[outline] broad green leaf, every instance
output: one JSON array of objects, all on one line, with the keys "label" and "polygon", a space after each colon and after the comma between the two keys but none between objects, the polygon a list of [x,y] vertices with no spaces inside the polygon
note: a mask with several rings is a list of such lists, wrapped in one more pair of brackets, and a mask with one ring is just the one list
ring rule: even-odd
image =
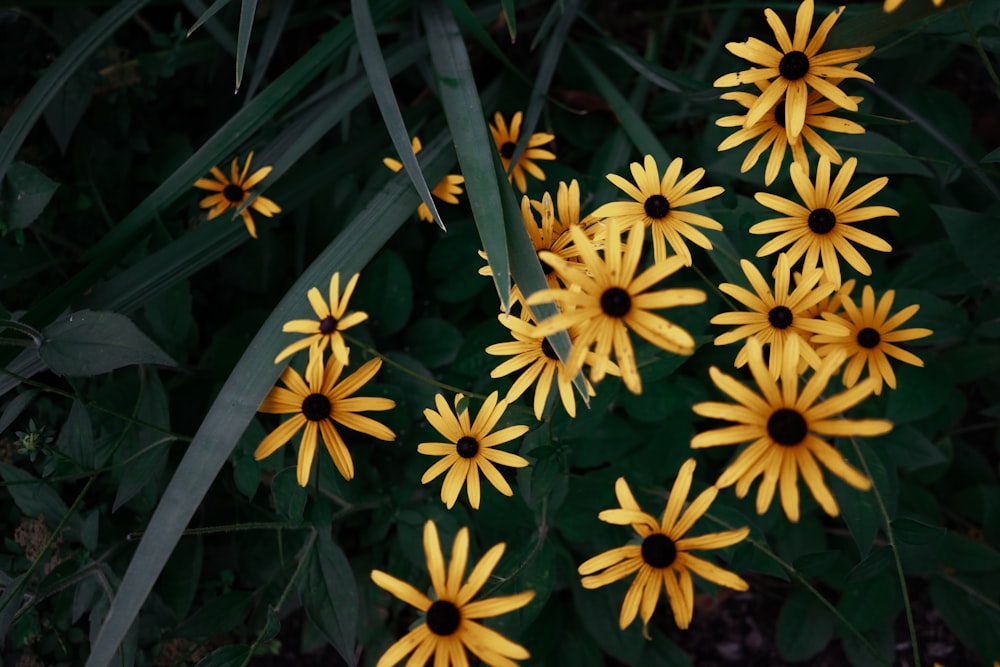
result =
[{"label": "broad green leaf", "polygon": [[462,340],[462,333],[455,325],[445,320],[437,318],[423,318],[415,321],[406,328],[405,336],[409,353],[432,369],[454,362]]},{"label": "broad green leaf", "polygon": [[930,524],[913,518],[901,517],[892,522],[893,533],[896,539],[909,544],[918,545],[936,543],[946,535],[945,527]]},{"label": "broad green leaf", "polygon": [[61,153],[65,155],[71,138],[74,131],[90,103],[94,86],[90,78],[91,72],[79,72],[70,77],[44,111],[44,118],[49,129],[59,146]]},{"label": "broad green leaf", "polygon": [[867,643],[862,642],[858,636],[852,633],[845,633],[841,638],[841,645],[850,662],[853,667],[892,667],[896,652],[896,643],[893,625],[889,623],[884,623],[862,634]]},{"label": "broad green leaf", "polygon": [[193,535],[181,540],[165,566],[157,588],[160,597],[178,620],[188,616],[192,604],[198,592],[204,556],[204,543],[201,535]]},{"label": "broad green leaf", "polygon": [[879,625],[890,621],[902,609],[902,601],[898,581],[894,572],[888,570],[882,574],[866,581],[848,583],[844,587],[837,607],[840,612],[854,627],[863,632],[867,632]]},{"label": "broad green leaf", "polygon": [[40,357],[48,368],[59,375],[75,377],[99,375],[124,366],[139,364],[156,364],[172,366],[176,363],[143,333],[126,317],[117,313],[83,310],[71,313],[44,329],[45,340],[38,350]]},{"label": "broad green leaf", "polygon": [[[32,519],[41,516],[45,517],[48,527],[55,527],[70,510],[54,488],[44,480],[38,479],[31,473],[6,463],[0,462],[0,476],[4,480],[6,490],[11,496],[15,504],[24,516]],[[81,524],[81,516],[75,512],[66,525],[67,529],[74,531],[78,534]]]},{"label": "broad green leaf", "polygon": [[250,647],[243,645],[230,645],[215,650],[197,663],[196,667],[243,667],[251,657]]},{"label": "broad green leaf", "polygon": [[[898,174],[912,174],[929,178],[933,177],[933,173],[915,157],[911,155],[901,146],[884,136],[868,130],[863,134],[850,135],[846,134],[838,135],[831,142],[842,154],[845,159],[849,157],[858,157],[857,174],[887,175]],[[862,180],[858,179],[853,188],[849,188],[848,193],[860,186]]]},{"label": "broad green leaf", "polygon": [[868,556],[851,569],[844,581],[850,582],[865,581],[881,575],[885,572],[888,572],[893,563],[892,548],[885,545],[875,546]]},{"label": "broad green leaf", "polygon": [[28,93],[17,105],[13,114],[6,122],[0,134],[0,183],[6,174],[13,159],[39,117],[77,69],[89,62],[89,56],[101,45],[105,43],[118,27],[145,5],[148,0],[122,0],[92,24],[75,39],[45,72]]},{"label": "broad green leaf", "polygon": [[35,389],[30,389],[19,394],[9,401],[0,415],[0,433],[6,431],[30,404],[39,391]]},{"label": "broad green leaf", "polygon": [[783,604],[777,620],[777,647],[783,658],[791,662],[807,660],[819,654],[832,639],[837,618],[818,601],[812,592],[802,589],[797,589],[788,596]]},{"label": "broad green leaf", "polygon": [[243,624],[254,602],[254,593],[247,591],[227,591],[213,598],[178,626],[175,632],[177,636],[198,639],[206,639],[231,630]]},{"label": "broad green leaf", "polygon": [[439,1],[424,3],[422,14],[427,29],[428,43],[442,104],[451,132],[469,200],[484,249],[489,258],[490,266],[502,307],[505,312],[510,310],[510,265],[503,212],[495,167],[495,146],[485,124],[482,106],[464,41],[454,20]]},{"label": "broad green leaf", "polygon": [[237,45],[235,69],[235,92],[238,92],[242,81],[250,40],[257,4],[257,0],[242,0],[241,4],[240,17],[237,40]]},{"label": "broad green leaf", "polygon": [[369,317],[368,324],[378,336],[387,336],[400,332],[406,325],[413,309],[413,282],[405,264],[398,254],[386,248],[373,259],[368,270],[359,279],[354,298],[351,303],[352,309],[365,311]]},{"label": "broad green leaf", "polygon": [[34,222],[47,206],[59,185],[34,167],[24,163],[18,162],[11,165],[7,172],[7,179],[3,182],[2,197],[0,197],[0,223],[8,230],[24,229]]},{"label": "broad green leaf", "polygon": [[[275,511],[295,524],[302,522],[303,514],[308,497],[306,490],[300,486],[297,480],[297,469],[293,466],[279,471],[272,480],[271,491]],[[326,456],[325,449],[317,447],[316,456]],[[314,460],[313,468],[316,465]]]},{"label": "broad green leaf", "polygon": [[896,425],[891,433],[881,436],[880,443],[895,464],[906,470],[913,470],[939,464],[947,460],[945,453],[919,430],[909,425]]},{"label": "broad green leaf", "polygon": [[[169,454],[169,443],[164,441],[164,435],[160,432],[138,426],[126,436],[125,444],[115,452],[116,477],[119,481],[112,509],[113,513],[143,490],[157,489]],[[134,415],[141,421],[168,429],[170,425],[169,398],[163,385],[155,372],[143,372],[140,376],[141,382]]]},{"label": "broad green leaf", "polygon": [[355,642],[359,611],[358,591],[354,576],[346,556],[330,535],[328,530],[320,530],[312,549],[304,557],[308,558],[304,580],[299,592],[308,617],[322,632],[325,638],[329,641],[348,664],[354,664]]},{"label": "broad green leaf", "polygon": [[[309,308],[305,295],[310,287],[329,280],[331,267],[337,267],[344,275],[359,271],[408,217],[418,202],[403,175],[395,175],[303,273],[264,323],[220,391],[167,487],[127,570],[110,611],[93,643],[87,667],[105,667],[134,620],[173,548],[264,397],[277,379],[281,369],[272,363],[274,356],[285,345],[286,337],[280,330],[283,322],[302,316]],[[447,157],[442,157],[446,138],[440,137],[427,145],[421,155],[430,175],[440,178],[447,168]]]},{"label": "broad green leaf", "polygon": [[445,231],[445,226],[441,218],[427,183],[419,169],[415,154],[411,146],[411,138],[402,117],[381,50],[367,0],[351,0],[351,6],[361,58],[368,76],[368,80],[380,111],[383,121],[406,172],[422,200],[429,210],[434,220],[441,229]]},{"label": "broad green leaf", "polygon": [[931,601],[948,627],[962,643],[973,648],[980,656],[989,657],[1000,656],[1000,634],[996,630],[1000,625],[1000,613],[976,598],[968,588],[964,589],[955,583],[941,577],[932,577],[929,585]]},{"label": "broad green leaf", "polygon": [[85,470],[95,468],[97,463],[92,422],[86,408],[80,400],[74,400],[70,409],[69,414],[59,433],[56,443],[59,450]]},{"label": "broad green leaf", "polygon": [[972,271],[984,281],[996,285],[1000,280],[1000,270],[996,258],[996,252],[1000,245],[1000,226],[996,225],[997,216],[982,212],[976,212],[947,206],[931,205],[933,209],[942,223],[959,259]]}]

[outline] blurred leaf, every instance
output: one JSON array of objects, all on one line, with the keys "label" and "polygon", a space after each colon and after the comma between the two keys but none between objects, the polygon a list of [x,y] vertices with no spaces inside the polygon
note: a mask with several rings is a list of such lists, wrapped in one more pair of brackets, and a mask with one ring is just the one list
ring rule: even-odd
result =
[{"label": "blurred leaf", "polygon": [[850,662],[853,667],[886,667],[893,664],[896,653],[896,644],[893,625],[888,622],[863,633],[864,637],[875,650],[876,654],[854,634],[845,632],[841,639],[841,645]]},{"label": "blurred leaf", "polygon": [[880,443],[896,465],[906,470],[914,470],[939,464],[947,460],[945,454],[919,430],[910,425],[896,425],[890,433],[880,437]]},{"label": "blurred leaf", "polygon": [[6,431],[30,404],[39,392],[37,389],[30,389],[19,394],[9,401],[0,415],[0,433]]},{"label": "blurred leaf", "polygon": [[405,335],[408,352],[430,368],[436,368],[454,362],[462,340],[462,335],[459,329],[448,321],[436,318],[423,318],[415,321],[406,328]]},{"label": "blurred leaf", "polygon": [[839,135],[830,142],[847,157],[859,157],[856,174],[871,174],[880,176],[896,174],[911,174],[930,178],[934,175],[927,167],[898,144],[884,136],[869,130],[863,134],[851,135]]},{"label": "blurred leaf", "polygon": [[836,606],[841,614],[860,631],[867,632],[881,624],[887,624],[902,609],[902,600],[897,579],[894,572],[887,571],[880,575],[864,581],[847,583]]},{"label": "blurred leaf", "polygon": [[354,575],[346,556],[327,531],[321,530],[313,547],[306,556],[308,563],[304,581],[300,591],[307,616],[322,632],[325,638],[329,641],[348,664],[354,664],[355,645],[358,617],[358,594]]},{"label": "blurred leaf", "polygon": [[932,603],[948,627],[959,639],[962,643],[973,648],[980,656],[992,658],[1000,655],[1000,633],[996,632],[1000,624],[1000,613],[980,602],[971,594],[945,578],[932,577],[930,583],[930,595]]},{"label": "blurred leaf", "polygon": [[[53,486],[35,477],[31,473],[6,463],[0,462],[0,475],[6,483],[5,487],[16,505],[23,515],[28,518],[44,517],[49,528],[55,527],[70,510],[59,496]],[[74,513],[65,524],[68,529],[79,533],[82,521],[79,513]]]},{"label": "blurred leaf", "polygon": [[179,625],[174,632],[175,636],[197,639],[206,639],[229,631],[243,624],[254,601],[254,593],[246,591],[227,591],[210,600],[201,608]]},{"label": "blurred leaf", "polygon": [[98,466],[92,423],[86,408],[80,400],[74,400],[70,409],[69,414],[59,433],[56,443],[59,450],[85,470],[92,469]]},{"label": "blurred leaf", "polygon": [[235,91],[238,91],[241,86],[252,29],[257,6],[257,0],[242,0],[241,5],[240,16],[237,40],[237,45],[235,69]]},{"label": "blurred leaf", "polygon": [[204,555],[203,538],[199,535],[191,535],[180,541],[165,566],[157,586],[160,597],[173,613],[176,619],[183,619],[188,615],[199,588]]},{"label": "blurred leaf", "polygon": [[44,119],[64,156],[74,131],[90,103],[92,94],[93,86],[89,78],[89,72],[77,72],[67,80],[65,84],[46,108],[44,112]]},{"label": "blurred leaf", "polygon": [[514,0],[501,0],[502,11],[504,19],[508,32],[509,37],[512,44],[516,42],[517,33]]},{"label": "blurred leaf", "polygon": [[[294,523],[300,522],[303,518],[303,513],[308,497],[306,490],[298,484],[296,467],[290,467],[279,471],[272,479],[271,490],[275,511],[282,515]],[[318,442],[316,456],[327,456],[324,448],[319,447]],[[313,469],[317,466],[314,458]],[[300,442],[297,447],[302,447]],[[294,440],[298,441],[298,435]]]},{"label": "blurred leaf", "polygon": [[260,484],[260,464],[251,455],[240,450],[236,449],[233,454],[234,478],[234,482],[238,491],[247,497],[248,500],[252,500]]},{"label": "blurred leaf", "polygon": [[996,162],[1000,162],[1000,146],[989,153],[981,159],[981,162],[987,163]]},{"label": "blurred leaf", "polygon": [[[120,480],[112,508],[113,513],[143,490],[158,486],[169,455],[169,448],[163,441],[164,436],[161,432],[137,426],[135,432],[128,435],[125,445],[118,449],[114,459],[117,466],[116,477]],[[141,421],[169,429],[170,419],[167,393],[156,373],[143,373],[134,415]]]},{"label": "blurred leaf", "polygon": [[48,204],[59,185],[34,167],[25,163],[17,162],[11,165],[7,172],[7,179],[3,182],[2,197],[0,197],[0,219],[7,230],[15,230],[27,228],[42,212]]},{"label": "blurred leaf", "polygon": [[203,12],[187,32],[187,37],[190,38],[193,33],[215,15],[216,13],[229,4],[230,0],[216,0]]},{"label": "blurred leaf", "polygon": [[943,538],[938,550],[944,567],[960,572],[993,572],[1000,571],[1000,553],[993,547],[954,532],[949,531]]},{"label": "blurred leaf", "polygon": [[996,257],[996,249],[1000,247],[1000,227],[996,223],[996,216],[946,206],[932,205],[933,209],[943,224],[957,255],[965,265],[984,281],[995,284],[1000,281],[1000,269]]},{"label": "blurred leaf", "polygon": [[250,648],[245,645],[230,645],[215,650],[197,663],[196,667],[243,667],[251,657]]},{"label": "blurred leaf", "polygon": [[945,404],[948,392],[943,390],[951,385],[951,379],[942,372],[935,364],[919,368],[907,365],[898,367],[896,371],[898,388],[889,395],[885,417],[897,425],[915,422],[934,414]]},{"label": "blurred leaf", "polygon": [[692,667],[693,664],[687,653],[655,628],[650,633],[652,640],[645,643],[644,650],[636,664],[645,667]]},{"label": "blurred leaf", "polygon": [[269,18],[256,60],[249,85],[244,89],[247,102],[253,97],[263,79],[278,44],[282,36],[292,5],[292,0],[275,0],[271,5]]},{"label": "blurred leaf", "polygon": [[864,559],[851,569],[844,581],[851,582],[865,581],[881,575],[888,571],[893,562],[892,551],[891,547],[884,545],[878,545]]},{"label": "blurred leaf", "polygon": [[[510,550],[504,560],[506,567],[513,569],[501,570],[495,574],[504,580],[504,585],[496,591],[496,595],[508,595],[530,590],[536,594],[529,604],[519,609],[501,616],[494,620],[493,626],[502,634],[513,637],[530,636],[531,625],[542,610],[552,594],[556,581],[554,552],[551,543],[542,535],[537,533],[534,537],[524,540],[521,546]],[[494,596],[491,590],[490,597]]]},{"label": "blurred leaf", "polygon": [[75,377],[99,375],[124,366],[142,364],[176,365],[174,361],[157,346],[126,317],[117,313],[82,310],[67,315],[44,329],[45,340],[39,348],[38,353],[47,367],[58,375]]},{"label": "blurred leaf", "polygon": [[936,543],[945,536],[946,532],[945,528],[907,517],[901,517],[892,521],[893,532],[897,540],[910,544],[916,545]]},{"label": "blurred leaf", "polygon": [[797,589],[790,594],[783,604],[777,620],[777,647],[784,660],[795,661],[807,660],[818,654],[825,648],[832,638],[837,619],[830,611],[818,601],[812,592],[802,589]]},{"label": "blurred leaf", "polygon": [[[619,629],[618,622],[621,606],[627,587],[621,582],[588,591],[577,585],[572,586],[573,603],[587,633],[607,653],[629,665],[636,665],[644,644],[641,634],[641,620],[634,622],[624,630]],[[661,604],[665,602],[661,593]]]},{"label": "blurred leaf", "polygon": [[[859,491],[834,476],[831,480],[831,488],[838,503],[843,518],[848,527],[862,557],[866,557],[869,553],[882,524],[879,508],[873,490]],[[880,490],[891,514],[891,508],[887,493],[889,489],[889,477],[880,460],[865,443],[859,441],[859,446],[865,449],[865,459],[872,472],[873,482]],[[852,451],[848,457],[851,464],[863,471]]]},{"label": "blurred leaf", "polygon": [[388,336],[400,332],[409,320],[413,307],[413,284],[405,263],[393,250],[385,249],[372,260],[363,277],[359,279],[352,306],[369,314],[368,323],[378,336]]}]

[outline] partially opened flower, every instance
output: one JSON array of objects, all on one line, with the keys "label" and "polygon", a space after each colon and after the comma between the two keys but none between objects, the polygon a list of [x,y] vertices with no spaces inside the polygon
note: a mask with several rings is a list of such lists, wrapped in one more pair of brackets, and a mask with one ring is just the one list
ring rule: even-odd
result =
[{"label": "partially opened flower", "polygon": [[842,257],[856,270],[864,275],[871,275],[872,268],[851,242],[882,252],[890,252],[891,246],[881,238],[854,226],[855,223],[883,216],[899,216],[897,210],[883,206],[859,206],[884,188],[888,182],[888,177],[877,178],[851,193],[844,195],[857,166],[857,158],[847,159],[831,184],[831,163],[824,155],[819,161],[814,186],[805,170],[796,162],[790,168],[791,177],[802,204],[768,193],[757,193],[754,198],[761,204],[786,216],[763,221],[752,226],[749,231],[755,234],[780,233],[764,244],[757,252],[758,258],[784,249],[792,266],[804,256],[804,272],[821,265],[829,280],[839,287],[842,277],[838,257]]},{"label": "partially opened flower", "polygon": [[[234,158],[231,167],[231,177],[229,178],[217,167],[212,167],[211,172],[214,179],[200,178],[194,184],[196,188],[212,191],[216,193],[202,199],[199,203],[200,208],[209,208],[208,219],[212,220],[228,209],[237,209],[252,196],[251,189],[265,178],[272,170],[272,166],[265,166],[248,175],[253,155],[252,150],[249,154],[242,170],[239,169],[239,158]],[[262,196],[257,196],[248,207],[242,210],[240,214],[248,231],[253,238],[257,238],[255,226],[251,213],[251,209],[260,213],[266,217],[271,217],[276,213],[281,212],[281,208],[271,200]]]},{"label": "partially opened flower", "polygon": [[285,369],[280,379],[287,389],[279,386],[272,388],[259,407],[259,412],[293,415],[261,441],[254,453],[255,460],[267,458],[303,429],[298,455],[297,480],[304,487],[309,479],[319,433],[334,464],[345,479],[352,479],[354,475],[354,464],[350,453],[335,424],[340,425],[384,441],[392,441],[395,437],[393,431],[377,421],[357,413],[367,411],[386,411],[396,406],[393,400],[381,397],[353,396],[376,375],[381,366],[381,359],[373,359],[339,382],[344,365],[331,355],[324,366],[322,353],[317,346],[312,346],[304,380],[301,375],[290,366]]},{"label": "partially opened flower", "polygon": [[[717,150],[722,151],[731,149],[753,139],[758,138],[742,163],[740,171],[744,173],[753,168],[762,154],[770,148],[770,152],[765,171],[765,184],[769,185],[774,181],[781,169],[787,147],[791,150],[793,162],[800,164],[807,175],[810,171],[805,146],[810,145],[819,155],[827,157],[833,164],[841,164],[842,158],[835,148],[817,133],[816,129],[849,134],[865,133],[864,128],[853,121],[828,114],[838,108],[835,104],[825,99],[816,90],[808,94],[803,128],[798,138],[789,139],[785,126],[785,101],[780,102],[769,110],[753,125],[745,127],[746,114],[723,117],[715,122],[719,127],[740,127],[720,144]],[[721,99],[734,100],[747,109],[751,109],[759,96],[747,92],[735,91],[721,95]],[[767,83],[756,80],[755,85],[762,91],[766,89]],[[862,97],[850,97],[856,103],[861,101]]]},{"label": "partially opened flower", "polygon": [[[720,185],[692,190],[704,176],[706,170],[699,168],[680,179],[683,162],[681,158],[673,159],[661,178],[654,157],[646,154],[643,165],[633,161],[630,166],[634,184],[616,174],[608,174],[606,178],[633,199],[629,202],[613,202],[602,205],[592,213],[592,218],[618,222],[621,229],[629,229],[634,222],[640,222],[651,230],[655,263],[666,259],[666,245],[670,246],[674,253],[682,257],[686,266],[692,265],[692,256],[685,239],[705,249],[712,249],[712,243],[697,227],[721,231],[722,225],[709,217],[679,209],[720,195],[724,190]],[[603,235],[596,238],[603,241]]]},{"label": "partially opened flower", "polygon": [[[459,204],[458,197],[463,191],[461,186],[464,182],[464,177],[456,174],[448,174],[430,191],[433,196],[449,204]],[[417,210],[419,218],[427,222],[433,222],[433,216],[425,203],[421,202]],[[383,158],[383,164],[394,172],[398,172],[403,169],[403,163],[393,158]],[[422,149],[422,145],[418,137],[414,136],[411,142],[411,147],[416,156]]]},{"label": "partially opened flower", "polygon": [[747,260],[741,260],[741,266],[754,292],[735,284],[723,283],[718,286],[720,291],[742,303],[749,311],[733,311],[717,314],[709,321],[713,324],[738,325],[732,330],[715,337],[715,345],[726,345],[743,340],[747,340],[737,356],[735,366],[742,367],[747,361],[748,347],[751,339],[769,347],[769,371],[775,377],[779,376],[784,355],[783,351],[793,337],[803,343],[795,348],[806,363],[815,368],[820,365],[820,357],[807,342],[814,333],[843,334],[846,329],[834,323],[814,318],[809,312],[836,288],[829,282],[820,282],[823,273],[815,268],[803,274],[794,289],[790,291],[790,274],[789,263],[785,255],[780,255],[774,274],[774,291],[755,266]]},{"label": "partially opened flower", "polygon": [[845,360],[843,350],[826,357],[801,390],[797,364],[797,338],[784,348],[781,377],[777,380],[766,369],[759,341],[751,338],[747,344],[750,370],[759,389],[759,394],[713,366],[709,372],[715,385],[737,403],[705,402],[693,405],[694,412],[703,417],[731,422],[736,424],[696,434],[690,443],[693,448],[724,446],[750,442],[715,482],[720,489],[735,484],[738,498],[746,496],[753,482],[762,476],[756,499],[756,510],[761,515],[768,509],[779,485],[782,506],[788,520],[797,522],[800,515],[798,480],[799,474],[823,510],[833,517],[840,513],[835,499],[824,481],[819,462],[849,485],[861,490],[869,490],[871,482],[823,438],[837,436],[877,436],[890,432],[893,423],[880,419],[846,419],[835,417],[873,394],[876,380],[869,378],[844,391],[818,402],[832,376]]},{"label": "partially opened flower", "polygon": [[929,336],[933,333],[930,329],[920,328],[898,329],[901,325],[915,315],[920,306],[916,304],[909,306],[889,317],[895,294],[894,290],[888,290],[876,304],[873,288],[867,285],[863,289],[860,309],[846,294],[842,299],[845,317],[829,313],[822,315],[826,319],[846,327],[849,333],[842,336],[818,335],[813,337],[812,342],[818,345],[817,351],[821,357],[843,349],[847,354],[848,358],[842,377],[845,386],[851,387],[856,384],[866,365],[869,376],[876,381],[874,393],[880,395],[884,381],[892,389],[896,389],[896,378],[888,357],[892,357],[909,364],[922,368],[923,362],[918,356],[894,344]]},{"label": "partially opened flower", "polygon": [[646,626],[652,617],[661,592],[666,590],[676,625],[681,629],[687,629],[693,616],[694,600],[692,573],[718,585],[741,591],[749,590],[747,582],[736,575],[691,552],[729,547],[745,539],[750,531],[746,527],[721,532],[692,536],[686,535],[709,508],[719,492],[714,486],[703,491],[687,505],[695,465],[695,459],[688,459],[678,472],[660,520],[642,511],[624,478],[618,478],[614,489],[621,508],[600,511],[599,520],[618,525],[630,525],[641,539],[641,543],[632,543],[606,551],[584,562],[578,569],[579,574],[584,575],[581,582],[584,588],[593,589],[618,581],[637,571],[622,604],[619,620],[620,629],[625,629],[638,613]]},{"label": "partially opened flower", "polygon": [[765,8],[765,15],[778,43],[779,50],[755,37],[741,43],[729,42],[725,48],[735,55],[759,66],[720,77],[714,83],[714,87],[730,87],[762,81],[769,82],[766,88],[748,110],[743,127],[752,127],[770,110],[781,101],[785,102],[785,125],[789,138],[798,137],[805,123],[809,89],[815,90],[838,106],[851,111],[858,111],[857,103],[830,81],[854,78],[872,82],[871,78],[850,66],[851,62],[867,56],[875,49],[871,46],[841,49],[819,53],[843,6],[830,13],[810,39],[814,8],[813,0],[803,0],[796,13],[794,36],[790,38],[784,24],[773,10]]},{"label": "partially opened flower", "polygon": [[435,401],[437,410],[425,409],[424,414],[428,421],[449,442],[426,442],[418,445],[418,453],[442,457],[422,475],[421,483],[426,484],[448,470],[442,486],[441,499],[450,510],[465,485],[470,505],[477,510],[480,504],[480,471],[498,491],[507,496],[512,496],[514,492],[494,464],[516,467],[528,466],[528,461],[520,456],[498,449],[497,446],[520,437],[529,430],[529,426],[515,425],[492,432],[508,407],[507,400],[498,400],[498,392],[493,391],[485,400],[473,423],[470,419],[468,407],[458,408],[464,397],[461,393],[455,396],[455,410],[451,408],[442,395],[436,394]]},{"label": "partially opened flower", "polygon": [[453,543],[450,562],[446,566],[436,526],[432,521],[426,521],[423,533],[423,543],[427,566],[434,594],[434,600],[410,584],[379,570],[372,570],[371,577],[375,584],[422,613],[422,621],[389,648],[377,662],[376,667],[392,667],[412,653],[407,665],[421,667],[433,660],[436,667],[470,667],[466,652],[470,652],[485,664],[509,667],[516,667],[514,660],[528,659],[531,655],[523,647],[477,621],[481,619],[494,617],[522,608],[534,598],[534,591],[528,591],[512,595],[473,600],[489,579],[505,550],[505,543],[496,544],[476,563],[466,582],[462,583],[467,567],[469,547],[469,532],[467,528],[460,529]]},{"label": "partially opened flower", "polygon": [[555,140],[555,135],[548,133],[533,133],[528,141],[527,147],[513,167],[510,166],[520,135],[523,113],[519,111],[513,115],[509,128],[501,112],[495,112],[494,121],[489,127],[504,168],[508,173],[508,179],[513,181],[522,193],[526,192],[527,186],[524,171],[540,181],[546,180],[544,173],[534,161],[541,160],[553,160],[557,157],[551,151],[541,148]]},{"label": "partially opened flower", "polygon": [[579,226],[571,228],[570,232],[580,253],[581,264],[571,264],[551,253],[540,253],[541,260],[551,265],[567,288],[541,290],[529,296],[527,302],[530,306],[554,300],[563,312],[540,322],[535,335],[546,336],[570,328],[573,332],[573,345],[567,364],[568,372],[574,376],[588,360],[591,366],[590,379],[598,383],[611,368],[612,350],[626,387],[634,393],[641,393],[641,380],[628,330],[657,346],[675,354],[690,355],[694,349],[694,340],[686,330],[651,312],[652,310],[703,303],[706,297],[702,290],[682,288],[651,291],[652,287],[684,266],[683,257],[674,256],[658,262],[636,276],[642,250],[644,231],[640,221],[632,223],[624,248],[618,223],[612,222],[607,231],[603,260]]},{"label": "partially opened flower", "polygon": [[316,345],[322,353],[329,344],[333,355],[343,366],[349,364],[349,350],[346,346],[342,332],[368,319],[367,313],[359,311],[346,314],[348,305],[360,275],[355,273],[348,282],[342,295],[339,290],[339,272],[335,272],[330,280],[328,296],[329,301],[325,301],[317,288],[313,287],[307,293],[307,297],[317,317],[316,320],[304,319],[292,320],[283,324],[282,331],[307,335],[287,346],[276,357],[273,363],[278,363],[296,352],[312,345]]}]

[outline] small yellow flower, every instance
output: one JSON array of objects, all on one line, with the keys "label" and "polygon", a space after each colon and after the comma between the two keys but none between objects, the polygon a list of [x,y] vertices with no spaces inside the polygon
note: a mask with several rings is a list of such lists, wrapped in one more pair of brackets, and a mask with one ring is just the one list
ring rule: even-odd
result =
[{"label": "small yellow flower", "polygon": [[342,295],[339,290],[339,272],[335,272],[331,278],[328,291],[329,301],[325,301],[317,288],[313,287],[307,293],[307,297],[318,319],[314,320],[307,319],[291,320],[283,325],[282,331],[308,335],[287,346],[276,357],[273,363],[278,363],[298,351],[312,345],[317,345],[322,353],[329,344],[333,355],[345,367],[349,362],[349,350],[346,346],[342,332],[368,319],[367,313],[359,311],[346,314],[347,307],[360,275],[355,273],[348,282]]},{"label": "small yellow flower", "polygon": [[641,510],[624,478],[618,478],[614,489],[621,508],[601,511],[598,519],[616,525],[630,525],[642,540],[640,544],[628,544],[602,553],[579,565],[578,573],[584,576],[581,583],[585,589],[594,589],[612,583],[638,571],[623,601],[619,621],[620,628],[625,629],[639,613],[646,626],[652,617],[661,592],[665,590],[669,599],[675,622],[680,629],[687,629],[693,616],[694,602],[692,572],[713,583],[740,591],[748,590],[748,583],[740,577],[691,552],[728,547],[745,539],[750,531],[747,527],[691,537],[685,535],[705,513],[718,494],[715,486],[705,489],[685,508],[696,464],[694,459],[688,459],[681,468],[670,492],[666,506],[660,521]]},{"label": "small yellow flower", "polygon": [[[458,196],[463,192],[461,185],[464,181],[464,177],[456,174],[447,174],[431,191],[432,195],[449,204],[459,204]],[[419,219],[432,223],[433,218],[427,205],[422,202],[417,209]],[[383,158],[383,164],[394,172],[398,172],[404,167],[401,162],[393,158]],[[419,138],[414,136],[411,143],[414,154],[418,154],[423,148]]]},{"label": "small yellow flower", "polygon": [[[228,209],[238,209],[252,194],[251,189],[265,178],[272,170],[271,166],[262,167],[248,177],[253,152],[250,152],[242,171],[238,168],[239,158],[234,158],[231,167],[231,178],[227,178],[218,167],[212,167],[211,173],[215,180],[207,178],[200,178],[194,184],[196,188],[212,191],[216,193],[202,199],[199,203],[200,208],[209,208],[208,219],[212,220]],[[254,210],[269,218],[274,214],[281,212],[281,208],[271,200],[262,196],[257,196],[249,206],[240,213],[248,231],[253,238],[257,238],[255,226],[250,210]]]},{"label": "small yellow flower", "polygon": [[426,442],[418,445],[418,453],[442,457],[422,475],[421,483],[426,484],[448,471],[442,486],[441,498],[449,510],[454,505],[464,484],[470,504],[476,510],[480,504],[480,471],[498,491],[507,496],[513,496],[512,490],[493,463],[514,467],[525,467],[530,463],[520,456],[498,449],[497,446],[520,437],[529,430],[529,426],[517,425],[492,432],[508,407],[507,400],[498,400],[498,392],[493,391],[485,400],[474,422],[470,421],[468,407],[458,409],[465,396],[456,394],[454,412],[441,394],[435,396],[437,410],[425,409],[424,414],[428,422],[450,442]]},{"label": "small yellow flower", "polygon": [[511,168],[510,163],[520,136],[522,112],[515,112],[508,129],[504,116],[499,112],[495,113],[494,122],[489,127],[504,168],[508,173],[508,180],[512,180],[522,193],[526,192],[527,185],[524,173],[526,171],[540,182],[545,180],[544,172],[534,161],[539,160],[553,160],[557,157],[551,151],[540,148],[555,140],[555,135],[548,133],[533,133],[525,150],[516,164]]},{"label": "small yellow flower", "polygon": [[463,584],[469,549],[469,530],[463,526],[453,542],[450,563],[446,567],[436,526],[429,520],[424,526],[423,541],[427,567],[434,592],[434,600],[410,584],[379,570],[372,570],[371,577],[375,584],[424,614],[422,621],[389,648],[377,662],[376,667],[392,667],[412,653],[407,665],[421,666],[432,663],[438,667],[469,667],[466,651],[470,651],[485,664],[508,667],[517,667],[514,661],[530,658],[527,650],[477,621],[481,619],[494,617],[522,608],[534,598],[534,591],[472,601],[489,579],[505,550],[505,543],[496,544],[474,566],[467,581]]}]

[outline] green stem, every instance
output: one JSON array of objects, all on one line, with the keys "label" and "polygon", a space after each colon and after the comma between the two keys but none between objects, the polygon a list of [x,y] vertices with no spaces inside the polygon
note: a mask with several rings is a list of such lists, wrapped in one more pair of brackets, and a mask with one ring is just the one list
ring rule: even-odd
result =
[{"label": "green stem", "polygon": [[[0,331],[9,328],[23,333],[31,338],[34,347],[40,347],[44,339],[43,334],[35,328],[19,321],[6,319],[0,320]],[[23,340],[19,343],[23,344]]]},{"label": "green stem", "polygon": [[885,526],[886,538],[893,556],[896,571],[902,595],[909,634],[913,651],[914,667],[921,667],[918,639],[907,586],[900,556],[896,544],[890,518],[878,487],[875,483],[871,470],[858,444],[853,436],[849,436],[850,441],[867,477],[872,481],[872,492],[878,506],[880,514]]},{"label": "green stem", "polygon": [[[810,584],[806,578],[795,570],[794,566],[783,559],[771,550],[764,544],[748,536],[745,541],[771,559],[784,569],[801,585],[805,588],[825,607],[854,635],[879,663],[890,667],[890,663],[886,661],[873,644],[845,617],[839,611],[820,591]],[[738,528],[706,512],[705,517],[728,530],[734,530]]]}]

